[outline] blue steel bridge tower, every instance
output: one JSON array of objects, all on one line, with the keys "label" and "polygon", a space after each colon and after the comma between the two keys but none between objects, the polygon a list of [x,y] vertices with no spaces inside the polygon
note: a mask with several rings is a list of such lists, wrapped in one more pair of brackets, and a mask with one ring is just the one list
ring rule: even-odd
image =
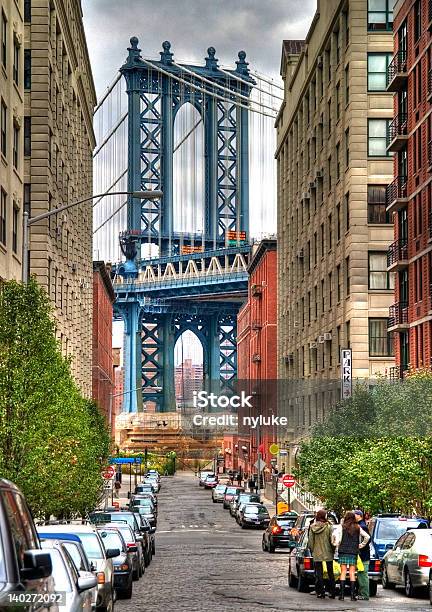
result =
[{"label": "blue steel bridge tower", "polygon": [[[127,227],[119,239],[126,260],[115,267],[116,317],[123,319],[125,326],[125,390],[123,411],[138,412],[146,400],[155,402],[159,411],[175,411],[174,370],[174,348],[177,340],[187,329],[195,333],[203,347],[204,385],[217,382],[229,386],[236,376],[236,316],[247,291],[247,267],[249,256],[249,135],[248,130],[249,96],[255,82],[250,76],[245,52],[239,51],[235,70],[220,70],[214,48],[209,47],[204,66],[176,64],[170,42],[164,42],[159,62],[142,59],[137,38],[132,37],[126,63],[119,69],[125,79],[128,98],[128,191],[162,190],[161,200],[140,200],[129,196],[127,204]],[[175,231],[173,206],[174,192],[173,162],[175,149],[174,124],[178,111],[188,102],[198,111],[203,132],[204,149],[203,230],[199,231]]]}]

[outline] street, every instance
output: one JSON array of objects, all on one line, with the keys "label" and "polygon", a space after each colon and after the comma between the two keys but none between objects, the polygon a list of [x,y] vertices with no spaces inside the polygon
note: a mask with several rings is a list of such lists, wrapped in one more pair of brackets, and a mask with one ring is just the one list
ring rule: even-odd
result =
[{"label": "street", "polygon": [[261,551],[261,531],[242,530],[221,504],[213,504],[210,491],[199,488],[197,479],[191,472],[178,472],[174,478],[162,478],[162,488],[159,495],[159,517],[156,538],[156,555],[140,581],[134,584],[134,592],[131,600],[119,600],[116,604],[116,611],[151,610],[155,612],[177,612],[183,610],[194,612],[244,611],[251,612],[266,610],[298,610],[315,612],[319,610],[359,610],[403,612],[407,610],[430,610],[427,596],[410,600],[400,591],[385,591],[379,586],[378,596],[367,602],[356,602],[332,600],[317,601],[315,594],[301,594],[287,586],[287,552],[277,551],[272,555]]}]

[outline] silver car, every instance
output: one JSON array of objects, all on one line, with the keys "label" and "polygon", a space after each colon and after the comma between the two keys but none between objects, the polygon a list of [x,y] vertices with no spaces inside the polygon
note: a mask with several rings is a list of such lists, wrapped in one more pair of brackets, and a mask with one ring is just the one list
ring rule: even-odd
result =
[{"label": "silver car", "polygon": [[112,559],[120,554],[118,550],[110,551],[106,552],[102,541],[99,534],[97,533],[96,526],[91,524],[60,524],[56,525],[40,526],[38,530],[41,538],[43,538],[43,533],[58,533],[61,540],[61,533],[72,533],[77,535],[80,539],[88,559],[94,565],[97,582],[97,601],[96,610],[99,612],[112,612],[114,608],[115,595],[114,586],[114,576],[113,563]]},{"label": "silver car", "polygon": [[432,529],[422,528],[410,529],[400,537],[396,542],[392,548],[390,544],[386,547],[389,549],[384,556],[383,560],[382,575],[382,582],[383,588],[388,589],[398,585],[403,585],[407,596],[411,597],[415,595],[416,589],[429,586],[429,578],[432,566]]},{"label": "silver car", "polygon": [[221,502],[222,503],[224,499],[225,492],[227,488],[227,485],[223,484],[218,484],[212,491],[212,497],[213,503]]},{"label": "silver car", "polygon": [[91,572],[83,570],[79,571],[75,565],[63,542],[55,540],[43,540],[41,544],[43,549],[49,551],[52,563],[52,575],[54,579],[54,584],[56,592],[63,593],[65,598],[61,603],[61,610],[65,612],[90,612],[93,610],[92,591],[97,584],[96,576]]}]

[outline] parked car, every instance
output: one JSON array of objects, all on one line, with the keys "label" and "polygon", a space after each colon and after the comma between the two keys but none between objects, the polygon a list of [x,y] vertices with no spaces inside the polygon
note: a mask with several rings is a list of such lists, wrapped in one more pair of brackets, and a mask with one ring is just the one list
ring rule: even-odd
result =
[{"label": "parked car", "polygon": [[60,540],[64,534],[73,533],[79,537],[89,561],[94,564],[96,571],[98,593],[96,607],[100,612],[112,612],[114,605],[114,575],[112,558],[117,556],[117,551],[109,551],[109,555],[105,550],[104,546],[95,526],[90,524],[59,524],[55,525],[46,525],[39,527],[39,534],[41,538],[46,534],[57,534]]},{"label": "parked car", "polygon": [[200,471],[199,474],[199,486],[204,486],[204,483],[208,475],[209,476],[215,477],[215,473],[212,471]]},{"label": "parked car", "polygon": [[[96,573],[96,566],[88,559],[79,536],[72,533],[64,534],[59,539],[58,534],[49,533],[45,533],[42,540],[54,540],[61,541],[67,551],[70,555],[78,571],[83,571]],[[92,604],[92,609],[96,609],[98,591],[97,590],[97,584],[90,590],[91,594]]]},{"label": "parked car", "polygon": [[[136,489],[135,487],[135,491],[131,496],[131,498],[135,496],[146,497],[152,500],[155,506],[157,507],[158,505],[158,499],[157,494],[153,493],[151,489],[151,485],[137,485]],[[145,491],[142,490],[143,487],[149,487],[149,489]]]},{"label": "parked car", "polygon": [[413,597],[418,589],[425,587],[430,587],[431,583],[432,553],[432,529],[424,528],[417,528],[415,529],[410,529],[399,538],[394,545],[387,545],[387,551],[384,556],[382,564],[382,585],[384,589],[390,589],[397,585],[404,586],[405,594],[409,597]]},{"label": "parked car", "polygon": [[234,498],[230,504],[230,511],[231,515],[238,519],[238,513],[241,506],[246,503],[260,503],[261,501],[259,494],[252,493],[248,493],[243,491],[236,496]]},{"label": "parked car", "polygon": [[[315,516],[315,512],[304,511],[298,515],[295,524],[292,529],[292,534],[298,542],[303,533],[309,526],[314,520]],[[331,512],[328,512],[327,515],[329,521],[333,524],[338,524],[338,519],[335,513]]]},{"label": "parked car", "polygon": [[227,486],[224,496],[223,504],[223,508],[225,509],[229,508],[229,504],[233,497],[240,494],[240,493],[244,491],[244,489],[240,487],[232,486]]},{"label": "parked car", "polygon": [[287,512],[282,514],[273,516],[267,528],[263,534],[262,543],[262,550],[273,554],[277,548],[295,548],[295,537],[290,533],[296,521],[297,515]]},{"label": "parked car", "polygon": [[152,526],[145,516],[138,514],[140,519],[140,523],[141,533],[148,535],[147,536],[148,546],[151,553],[151,558],[155,553],[155,534],[156,528]]},{"label": "parked car", "polygon": [[212,489],[216,487],[218,483],[218,479],[217,476],[212,476],[208,475],[204,482],[204,488],[207,489]]},{"label": "parked car", "polygon": [[[154,489],[151,483],[139,483],[135,488],[134,494],[142,494],[149,493],[156,497],[156,492],[155,494]],[[132,497],[131,496],[129,492],[128,493],[128,498]]]},{"label": "parked car", "polygon": [[154,493],[156,493],[157,494],[160,490],[161,484],[160,486],[160,481],[156,478],[149,476],[144,479],[144,484],[149,484],[152,486]]},{"label": "parked car", "polygon": [[265,528],[269,525],[270,517],[267,508],[262,504],[254,504],[248,503],[239,511],[239,524],[242,528],[251,527],[256,527]]},{"label": "parked car", "polygon": [[97,584],[97,579],[93,572],[83,570],[79,571],[63,543],[56,540],[46,539],[42,541],[42,548],[50,554],[52,565],[52,573],[55,589],[57,593],[62,593],[64,598],[61,604],[61,609],[65,612],[91,612],[93,609],[93,603],[92,590],[96,588]]},{"label": "parked car", "polygon": [[212,493],[212,499],[213,503],[222,502],[223,502],[225,493],[228,485],[219,483],[213,488]]},{"label": "parked car", "polygon": [[53,577],[51,556],[47,551],[42,550],[33,520],[23,495],[19,488],[11,482],[5,479],[0,479],[0,549],[2,553],[0,567],[0,610],[10,608],[12,594],[18,592],[31,595],[40,595],[52,597],[53,601],[40,605],[37,612],[44,612],[48,610],[58,610]]},{"label": "parked car", "polygon": [[149,508],[153,514],[157,515],[158,510],[152,499],[139,495],[133,495],[129,503],[129,507],[136,506],[145,506]]},{"label": "parked car", "polygon": [[[308,547],[308,538],[309,534],[308,529],[305,529],[296,542],[289,555],[288,574],[288,583],[291,588],[296,588],[300,592],[309,592],[311,587],[315,585],[315,578],[313,558],[311,552]],[[371,597],[376,596],[379,576],[379,560],[375,561],[371,560],[368,573],[369,579],[369,592]],[[338,557],[336,551],[335,560],[337,561]]]},{"label": "parked car", "polygon": [[419,517],[411,517],[398,514],[392,514],[391,513],[374,515],[370,520],[368,526],[369,532],[371,536],[370,545],[373,550],[376,557],[382,560],[388,548],[394,545],[401,535],[402,535],[409,529],[416,528],[422,523],[426,528],[429,526],[426,519]]},{"label": "parked car", "polygon": [[117,548],[119,551],[119,555],[113,559],[114,573],[114,586],[117,594],[129,600],[132,596],[133,586],[133,548],[128,546],[117,524],[107,524],[99,528],[98,531],[107,550]]},{"label": "parked car", "polygon": [[152,510],[150,506],[144,505],[130,506],[131,511],[142,516],[147,519],[153,529],[156,530],[157,526],[157,517],[153,510]]}]

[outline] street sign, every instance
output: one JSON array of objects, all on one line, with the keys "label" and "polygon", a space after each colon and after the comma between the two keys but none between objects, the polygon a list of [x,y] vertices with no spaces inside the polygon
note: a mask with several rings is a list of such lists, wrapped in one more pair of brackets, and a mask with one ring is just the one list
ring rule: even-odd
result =
[{"label": "street sign", "polygon": [[260,472],[266,467],[266,463],[261,459],[260,459],[258,464],[258,461],[255,462],[254,467]]},{"label": "street sign", "polygon": [[115,476],[116,470],[113,466],[107,466],[102,473],[102,475],[105,480],[109,480],[113,478]]},{"label": "street sign", "polygon": [[344,399],[351,397],[352,393],[352,349],[341,349],[341,398]]},{"label": "street sign", "polygon": [[117,458],[112,458],[110,459],[110,463],[117,464],[129,464],[138,463],[138,464],[142,463],[142,459],[141,457],[129,458],[125,458],[115,457]]},{"label": "street sign", "polygon": [[283,502],[278,502],[277,507],[277,514],[281,514],[289,511],[289,507],[287,503]]},{"label": "street sign", "polygon": [[290,474],[285,474],[282,478],[282,482],[285,487],[290,488],[294,485],[296,481],[294,476]]},{"label": "street sign", "polygon": [[281,456],[285,456],[288,455],[288,450],[286,449],[281,449],[280,448],[279,453]]},{"label": "street sign", "polygon": [[273,455],[277,455],[279,451],[279,447],[278,444],[274,443],[272,444],[271,444],[269,448],[269,452]]}]

